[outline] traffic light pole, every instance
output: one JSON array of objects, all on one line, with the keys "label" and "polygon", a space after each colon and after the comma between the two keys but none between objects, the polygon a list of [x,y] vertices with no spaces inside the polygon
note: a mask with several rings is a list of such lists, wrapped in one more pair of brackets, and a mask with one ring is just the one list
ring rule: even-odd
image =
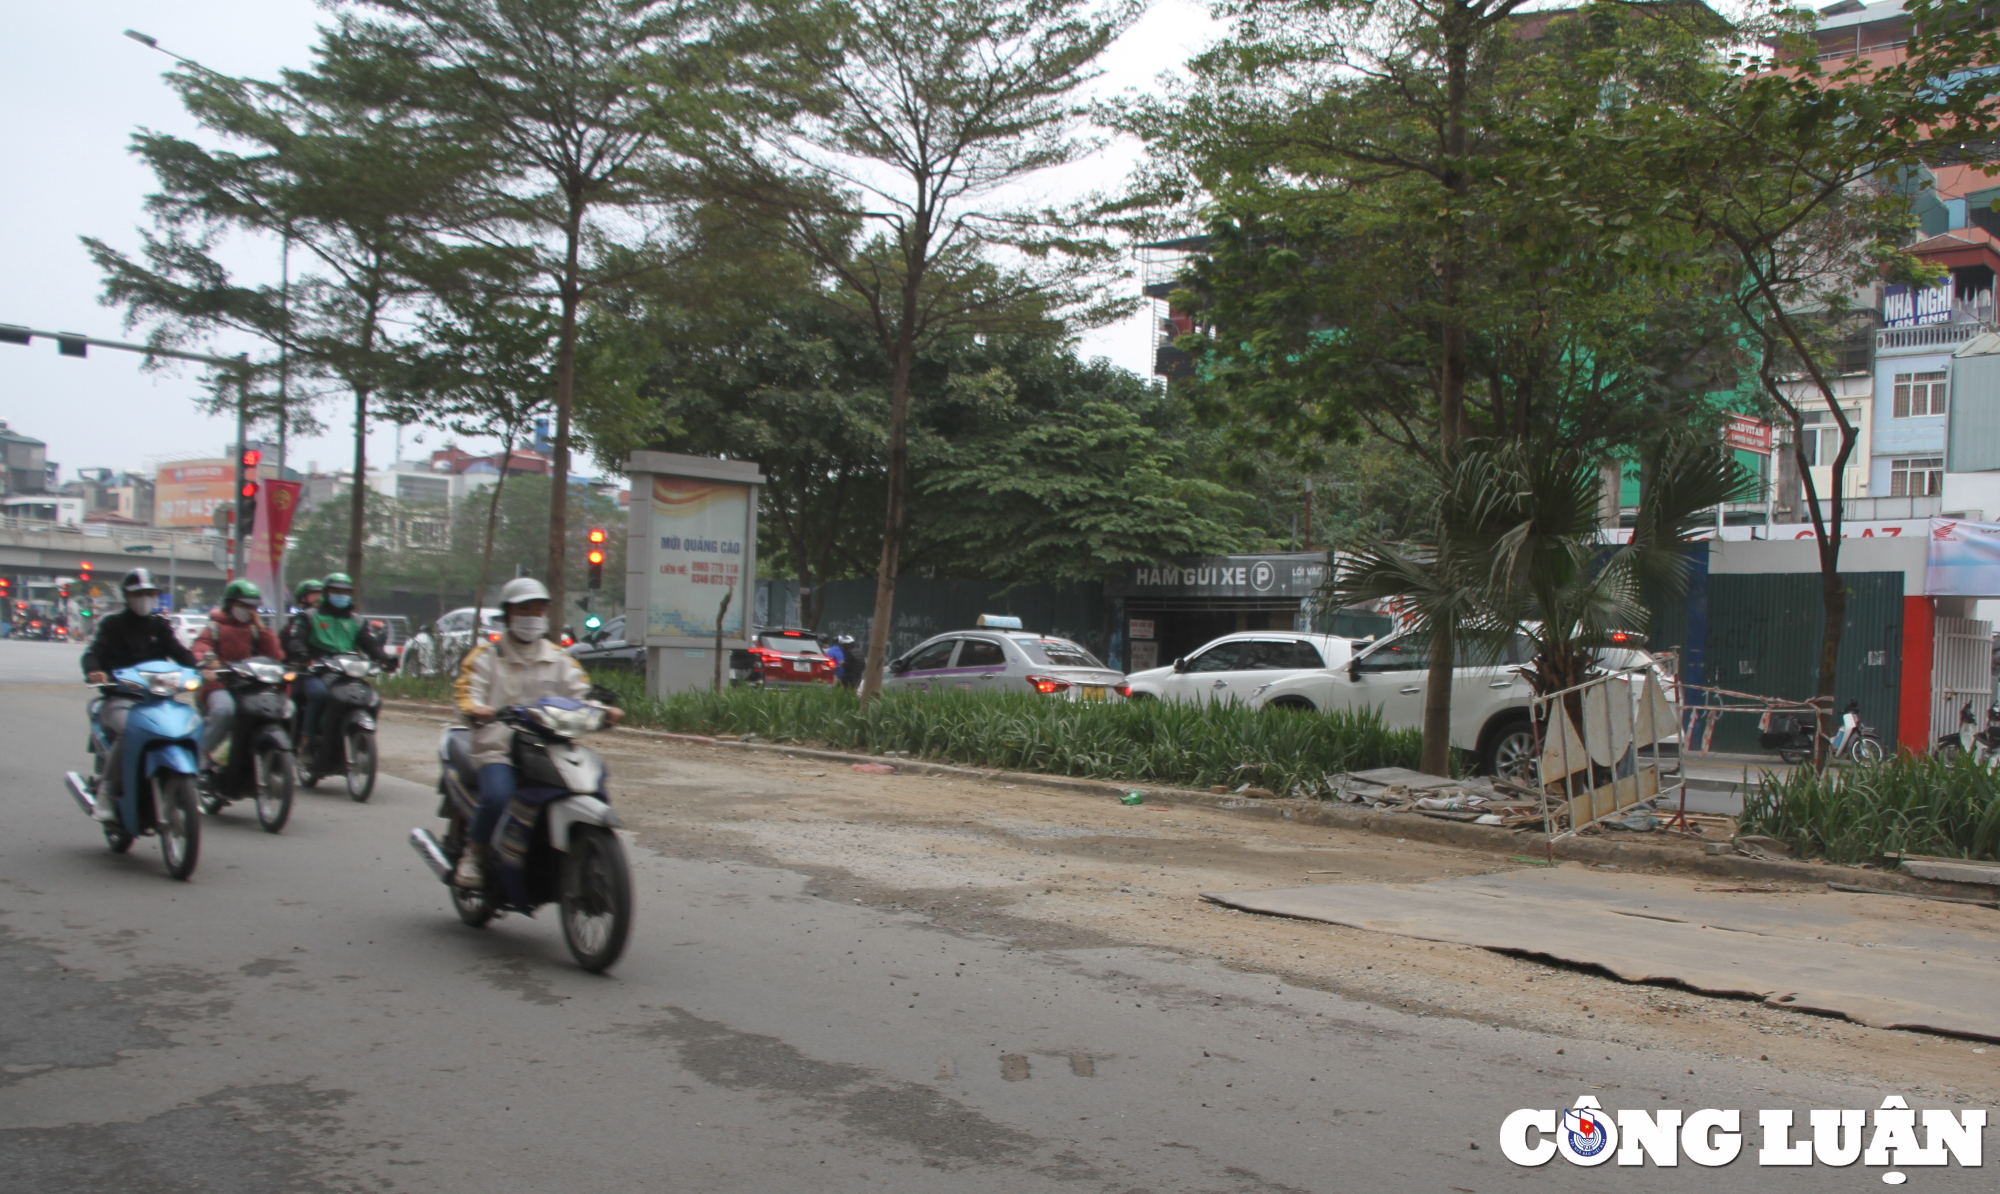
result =
[{"label": "traffic light pole", "polygon": [[231,533],[232,539],[229,579],[234,580],[245,572],[247,537],[242,530],[243,493],[245,488],[247,411],[248,403],[247,374],[238,373],[238,398],[236,411],[235,482],[233,489]]}]

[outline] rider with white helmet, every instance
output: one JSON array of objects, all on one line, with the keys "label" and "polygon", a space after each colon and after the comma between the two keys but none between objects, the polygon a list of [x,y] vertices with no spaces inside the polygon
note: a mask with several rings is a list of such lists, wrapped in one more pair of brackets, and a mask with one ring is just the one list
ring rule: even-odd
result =
[{"label": "rider with white helmet", "polygon": [[[486,850],[516,789],[516,776],[510,761],[513,728],[494,720],[499,709],[551,696],[584,699],[592,686],[582,667],[547,638],[550,595],[543,583],[528,577],[509,581],[500,591],[499,604],[507,629],[497,642],[477,641],[462,663],[455,691],[456,707],[474,726],[470,754],[479,779],[480,808],[468,835],[468,846],[452,879],[459,886],[476,890],[484,885],[483,867]],[[615,723],[623,712],[613,707],[608,718]]]}]

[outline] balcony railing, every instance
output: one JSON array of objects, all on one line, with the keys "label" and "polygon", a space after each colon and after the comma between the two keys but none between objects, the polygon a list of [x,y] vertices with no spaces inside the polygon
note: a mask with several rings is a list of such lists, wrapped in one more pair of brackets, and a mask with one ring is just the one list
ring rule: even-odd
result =
[{"label": "balcony railing", "polygon": [[1992,330],[1988,325],[1979,323],[1950,323],[1907,328],[1886,329],[1876,332],[1876,351],[1919,348],[1933,348],[1959,345],[1986,331]]}]

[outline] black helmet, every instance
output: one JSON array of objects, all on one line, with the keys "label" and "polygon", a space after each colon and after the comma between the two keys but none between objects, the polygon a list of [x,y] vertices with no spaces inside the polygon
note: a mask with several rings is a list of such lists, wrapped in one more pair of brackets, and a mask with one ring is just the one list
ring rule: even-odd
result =
[{"label": "black helmet", "polygon": [[121,591],[128,594],[139,591],[159,592],[159,587],[154,581],[148,569],[141,567],[132,570],[123,576],[120,585]]}]

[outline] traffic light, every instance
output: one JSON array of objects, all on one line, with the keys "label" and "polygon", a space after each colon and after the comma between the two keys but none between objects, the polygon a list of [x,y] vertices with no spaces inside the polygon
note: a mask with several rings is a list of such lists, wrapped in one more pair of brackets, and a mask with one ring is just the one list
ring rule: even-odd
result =
[{"label": "traffic light", "polygon": [[5,577],[0,577],[0,608],[4,608],[7,601],[11,600],[11,582],[9,578]]},{"label": "traffic light", "polygon": [[261,452],[254,449],[247,449],[243,452],[242,459],[245,479],[239,493],[237,505],[237,537],[246,539],[254,532],[258,486],[255,470],[261,458]]},{"label": "traffic light", "polygon": [[87,591],[92,582],[92,565],[87,559],[79,564],[80,583]]},{"label": "traffic light", "polygon": [[586,554],[586,560],[588,567],[588,587],[593,590],[600,589],[602,585],[605,556],[606,531],[601,528],[591,528],[588,533],[589,548]]}]

